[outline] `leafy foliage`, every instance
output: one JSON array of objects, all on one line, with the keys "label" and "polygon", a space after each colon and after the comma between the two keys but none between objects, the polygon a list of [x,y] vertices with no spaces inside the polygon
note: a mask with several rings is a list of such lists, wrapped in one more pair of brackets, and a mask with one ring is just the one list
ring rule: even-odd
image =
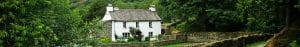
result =
[{"label": "leafy foliage", "polygon": [[79,6],[79,7],[85,8],[80,10],[84,13],[81,13],[84,15],[83,18],[85,21],[90,21],[97,18],[97,17],[100,18],[104,17],[106,11],[106,7],[109,1],[107,0],[91,0],[91,3],[87,5],[85,4],[81,5],[83,6]]},{"label": "leafy foliage", "polygon": [[148,9],[150,5],[154,5],[159,1],[157,0],[113,0],[112,2],[114,6],[119,7],[117,8],[128,9]]},{"label": "leafy foliage", "polygon": [[145,37],[145,41],[150,41],[150,37]]},{"label": "leafy foliage", "polygon": [[139,41],[141,41],[143,37],[142,32],[138,29],[132,27],[131,26],[129,30],[130,34],[134,37],[133,38]]},{"label": "leafy foliage", "polygon": [[272,1],[274,0],[183,0],[160,0],[158,7],[158,12],[159,16],[163,19],[164,22],[170,22],[179,20],[184,21],[180,24],[176,25],[176,28],[181,30],[182,31],[190,32],[191,31],[238,31],[243,30],[248,31],[269,32],[275,32],[279,30],[283,27],[285,21],[284,20],[285,6],[287,6],[283,4],[286,3],[282,0]]},{"label": "leafy foliage", "polygon": [[[84,41],[86,41],[90,39],[89,37],[91,32],[99,32],[100,29],[101,31],[101,25],[97,26],[96,23],[99,24],[98,21],[100,20],[97,20],[89,22],[83,22],[81,13],[80,15],[78,9],[72,9],[71,5],[70,0],[26,0],[1,0],[0,6],[0,10],[3,10],[0,14],[1,15],[0,19],[0,26],[1,46],[7,47],[8,46],[12,46],[16,47],[27,46],[31,47],[36,46],[68,46],[66,45],[72,46],[74,46],[69,44],[79,44],[90,43],[88,42],[81,43]],[[99,28],[97,29],[92,29],[94,28]],[[90,44],[85,44],[88,45]]]},{"label": "leafy foliage", "polygon": [[111,42],[111,39],[108,37],[101,37],[100,40],[101,43],[107,43]]},{"label": "leafy foliage", "polygon": [[294,42],[289,43],[290,47],[297,47],[299,44],[298,45],[296,40],[292,41]]},{"label": "leafy foliage", "polygon": [[195,31],[238,31],[242,30],[246,31],[269,32],[276,32],[282,28],[285,24],[285,16],[289,11],[287,6],[292,6],[299,9],[290,9],[295,11],[300,11],[300,1],[298,1],[296,5],[286,5],[288,4],[287,0],[88,0],[84,1],[80,0],[0,0],[0,11],[1,9],[0,18],[0,47],[5,47],[9,46],[16,47],[26,46],[30,47],[37,46],[64,46],[83,45],[81,46],[91,45],[95,46],[99,43],[104,42],[108,42],[109,39],[105,38],[98,38],[97,33],[101,32],[103,23],[98,21],[104,16],[106,10],[105,9],[108,3],[111,3],[120,8],[135,9],[147,9],[151,4],[156,5],[158,14],[163,20],[163,22],[171,22],[182,21],[180,24],[176,25],[176,28],[186,32]]},{"label": "leafy foliage", "polygon": [[280,11],[282,11],[282,5],[280,5],[280,2],[273,1],[269,1],[253,0],[239,0],[239,2],[237,4],[237,8],[240,13],[241,11],[240,16],[244,16],[248,19],[244,19],[247,21],[246,27],[248,31],[267,31],[265,32],[278,31],[281,27],[282,29],[282,26],[284,22],[284,18],[281,18],[282,16]]}]

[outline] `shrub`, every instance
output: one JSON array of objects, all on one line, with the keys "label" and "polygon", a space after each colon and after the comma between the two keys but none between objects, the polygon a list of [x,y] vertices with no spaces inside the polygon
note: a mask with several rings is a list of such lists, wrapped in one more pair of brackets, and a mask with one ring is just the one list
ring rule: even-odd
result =
[{"label": "shrub", "polygon": [[157,36],[158,40],[162,40],[162,35],[160,34]]},{"label": "shrub", "polygon": [[100,43],[107,43],[111,42],[111,39],[107,37],[101,37],[100,39]]},{"label": "shrub", "polygon": [[296,43],[298,42],[296,40],[294,41],[289,44],[290,46],[291,47],[298,47],[300,45]]},{"label": "shrub", "polygon": [[135,38],[129,37],[128,40],[128,42],[137,41]]},{"label": "shrub", "polygon": [[145,41],[150,41],[150,37],[145,37]]},{"label": "shrub", "polygon": [[138,29],[131,27],[130,28],[130,33],[133,37],[135,39],[139,41],[141,41],[141,40],[143,37],[142,32]]}]

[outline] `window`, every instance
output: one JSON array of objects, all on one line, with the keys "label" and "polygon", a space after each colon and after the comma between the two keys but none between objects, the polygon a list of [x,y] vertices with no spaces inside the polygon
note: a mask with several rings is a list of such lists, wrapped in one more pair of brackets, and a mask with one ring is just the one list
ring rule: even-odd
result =
[{"label": "window", "polygon": [[152,22],[150,20],[149,25],[149,27],[152,28]]},{"label": "window", "polygon": [[126,22],[123,22],[123,28],[126,28]]},{"label": "window", "polygon": [[139,22],[136,22],[136,26],[138,29],[139,25]]},{"label": "window", "polygon": [[153,37],[153,32],[149,32],[149,37]]},{"label": "window", "polygon": [[128,38],[129,37],[129,33],[122,33],[122,34],[124,38]]}]

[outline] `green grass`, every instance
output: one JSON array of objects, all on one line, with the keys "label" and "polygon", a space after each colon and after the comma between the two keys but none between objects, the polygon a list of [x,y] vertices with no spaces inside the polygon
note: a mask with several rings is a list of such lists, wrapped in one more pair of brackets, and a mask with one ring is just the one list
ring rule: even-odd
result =
[{"label": "green grass", "polygon": [[176,43],[178,44],[173,44],[160,46],[161,47],[177,47],[188,44],[190,43]]},{"label": "green grass", "polygon": [[296,40],[292,41],[294,42],[289,43],[291,47],[298,47],[299,45],[299,43],[298,45]]},{"label": "green grass", "polygon": [[246,47],[264,47],[264,46],[266,42],[264,41],[260,41],[258,42],[246,45]]}]

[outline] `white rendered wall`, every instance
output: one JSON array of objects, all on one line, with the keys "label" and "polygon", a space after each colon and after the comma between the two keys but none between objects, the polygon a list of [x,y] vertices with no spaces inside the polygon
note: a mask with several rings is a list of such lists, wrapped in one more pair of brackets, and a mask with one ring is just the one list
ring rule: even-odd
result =
[{"label": "white rendered wall", "polygon": [[161,34],[161,22],[159,21],[153,21],[152,24],[152,28],[149,27],[149,22],[139,22],[140,27],[139,28],[142,32],[143,36],[144,34],[143,41],[144,39],[144,38],[149,36],[149,32],[153,32],[153,36],[157,36],[157,35]]},{"label": "white rendered wall", "polygon": [[[153,36],[157,36],[157,35],[161,34],[161,22],[159,21],[153,21],[152,24],[152,28],[149,27],[149,22],[145,21],[143,22],[139,22],[139,27],[137,28],[141,30],[143,35],[144,35],[143,39],[143,41],[145,37],[148,36],[149,36],[149,32],[153,32]],[[114,34],[115,34],[120,37],[122,37],[122,33],[129,33],[129,27],[133,27],[136,28],[136,22],[126,22],[126,28],[123,27],[123,22],[114,22],[113,20],[112,25],[112,29],[113,33],[112,31],[113,36],[112,34],[113,38],[112,36],[112,41],[115,41]]]},{"label": "white rendered wall", "polygon": [[157,22],[152,22],[153,28],[152,28],[154,32],[153,33],[155,36],[161,34],[161,22],[159,21],[155,21]]},{"label": "white rendered wall", "polygon": [[111,24],[112,30],[111,29],[112,33],[111,37],[113,42],[115,42],[116,41],[115,36],[115,22],[113,20]]},{"label": "white rendered wall", "polygon": [[107,21],[112,19],[112,17],[111,17],[109,12],[106,12],[104,18],[103,16],[102,21]]}]

